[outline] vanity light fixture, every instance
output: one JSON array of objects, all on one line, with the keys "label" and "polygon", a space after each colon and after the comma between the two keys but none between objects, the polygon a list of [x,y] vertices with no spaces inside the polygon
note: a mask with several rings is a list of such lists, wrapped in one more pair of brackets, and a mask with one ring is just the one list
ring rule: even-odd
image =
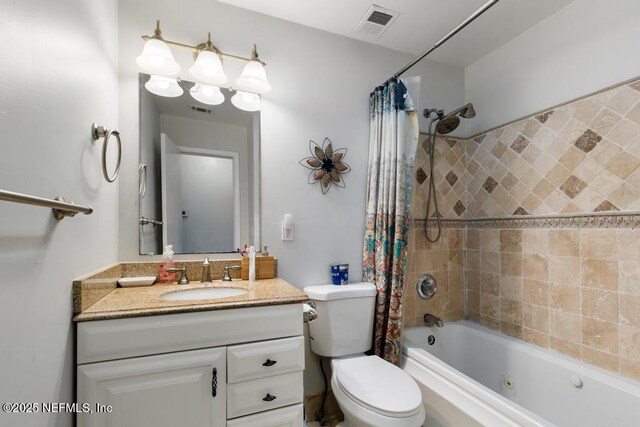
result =
[{"label": "vanity light fixture", "polygon": [[236,91],[236,93],[231,97],[231,101],[233,105],[242,110],[251,112],[255,111],[259,111],[261,108],[261,100],[259,95],[254,93],[247,92],[241,91]]},{"label": "vanity light fixture", "polygon": [[[217,105],[224,102],[224,96],[219,89],[229,81],[222,66],[222,58],[228,58],[247,62],[241,74],[237,79],[238,89],[231,99],[232,103],[238,108],[247,111],[258,111],[261,106],[260,95],[271,90],[264,67],[266,64],[258,58],[256,44],[253,45],[250,58],[235,55],[222,52],[211,42],[210,32],[206,42],[193,46],[163,39],[158,20],[153,36],[143,35],[142,39],[146,42],[142,53],[135,59],[141,71],[151,75],[149,81],[145,84],[145,88],[156,95],[174,97],[182,95],[183,91],[176,79],[180,72],[180,67],[174,59],[169,46],[173,46],[194,50],[195,63],[189,68],[189,72],[194,78],[196,83],[189,92],[193,98],[202,103],[210,105]],[[234,90],[233,86],[228,89]]]},{"label": "vanity light fixture", "polygon": [[200,83],[196,83],[191,89],[190,92],[191,96],[198,101],[204,104],[211,105],[218,105],[224,102],[225,98],[221,91],[219,87]]},{"label": "vanity light fixture", "polygon": [[177,77],[181,70],[179,65],[174,59],[169,47],[162,38],[159,21],[158,20],[153,36],[146,36],[145,43],[142,53],[136,58],[136,62],[141,71],[148,74],[153,75],[169,77]]},{"label": "vanity light fixture", "polygon": [[258,59],[257,48],[255,43],[252,48],[251,59],[244,67],[240,76],[236,81],[240,88],[246,91],[262,94],[266,93],[272,89],[267,79],[266,72],[263,65]]},{"label": "vanity light fixture", "polygon": [[151,75],[150,79],[145,83],[145,88],[150,92],[157,95],[165,97],[177,97],[183,94],[184,91],[175,78],[159,76],[155,75]]},{"label": "vanity light fixture", "polygon": [[222,67],[222,63],[218,55],[219,51],[211,42],[211,33],[208,33],[208,40],[204,43],[205,47],[200,51],[194,64],[189,69],[189,73],[195,78],[196,82],[214,85],[221,85],[227,83],[228,79]]}]

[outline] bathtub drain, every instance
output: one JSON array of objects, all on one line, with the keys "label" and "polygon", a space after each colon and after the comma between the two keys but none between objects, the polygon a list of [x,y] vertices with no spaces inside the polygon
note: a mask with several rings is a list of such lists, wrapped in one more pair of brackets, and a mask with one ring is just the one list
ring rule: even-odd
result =
[{"label": "bathtub drain", "polygon": [[433,345],[435,342],[435,336],[433,335],[429,335],[427,341],[429,345]]},{"label": "bathtub drain", "polygon": [[511,390],[512,390],[515,388],[515,384],[511,379],[507,378],[506,377],[503,381],[504,386],[508,389]]}]

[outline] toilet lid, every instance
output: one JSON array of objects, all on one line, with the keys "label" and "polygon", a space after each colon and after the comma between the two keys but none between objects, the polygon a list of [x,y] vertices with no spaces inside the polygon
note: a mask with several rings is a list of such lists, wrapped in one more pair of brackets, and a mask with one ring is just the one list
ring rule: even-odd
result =
[{"label": "toilet lid", "polygon": [[399,417],[414,415],[422,406],[420,389],[412,378],[400,368],[376,356],[369,356],[342,360],[336,365],[336,379],[341,389],[350,397],[373,411],[383,415]]}]

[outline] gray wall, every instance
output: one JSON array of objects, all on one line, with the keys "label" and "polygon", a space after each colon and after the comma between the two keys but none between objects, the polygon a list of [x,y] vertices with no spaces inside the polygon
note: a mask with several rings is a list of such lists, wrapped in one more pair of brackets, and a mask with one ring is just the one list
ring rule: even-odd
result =
[{"label": "gray wall", "polygon": [[[163,34],[168,38],[197,44],[208,31],[214,30],[214,41],[223,51],[249,55],[251,43],[257,43],[261,57],[268,64],[267,70],[273,91],[264,96],[261,117],[262,240],[279,259],[279,275],[297,286],[330,282],[328,265],[337,260],[351,263],[352,280],[360,280],[361,268],[369,126],[368,94],[411,59],[410,55],[305,27],[216,2],[185,1],[179,9],[170,0],[121,2],[119,14],[120,44],[120,119],[122,131],[137,136],[138,122],[138,84],[135,60],[143,45],[140,35],[152,31],[155,18],[162,20]],[[327,136],[339,147],[348,147],[346,159],[353,169],[346,177],[347,189],[333,189],[324,197],[318,187],[307,184],[308,171],[297,162],[307,156],[309,140],[321,141]],[[415,72],[423,75],[421,91],[425,104],[451,108],[463,103],[463,69],[426,60]],[[135,183],[137,146],[129,146],[120,187],[120,258],[126,260],[137,259],[136,218],[130,214],[136,211]],[[296,241],[280,242],[280,223],[285,213],[294,214]],[[182,79],[189,80],[187,70],[193,60],[190,52],[174,49],[174,56],[183,68]],[[231,82],[240,74],[243,63],[227,60],[224,65]]]},{"label": "gray wall", "polygon": [[[0,188],[47,197],[63,196],[78,203],[91,205],[95,210],[91,216],[80,215],[57,222],[48,209],[0,202],[0,381],[0,402],[74,402],[74,335],[72,321],[72,279],[117,260],[117,184],[108,184],[102,177],[100,166],[101,143],[91,143],[90,126],[94,121],[109,127],[117,127],[117,2],[113,0],[82,1],[78,0],[4,0],[0,9],[0,51],[2,55],[0,70],[0,129],[2,153],[0,157]],[[72,426],[72,414],[36,414],[10,415],[0,412],[0,426]],[[123,144],[138,143],[127,135],[123,135]]]},{"label": "gray wall", "polygon": [[567,6],[465,69],[465,98],[476,106],[477,116],[471,120],[465,120],[466,136],[473,135],[542,110],[594,92],[640,75],[640,2],[636,0],[575,0]]}]

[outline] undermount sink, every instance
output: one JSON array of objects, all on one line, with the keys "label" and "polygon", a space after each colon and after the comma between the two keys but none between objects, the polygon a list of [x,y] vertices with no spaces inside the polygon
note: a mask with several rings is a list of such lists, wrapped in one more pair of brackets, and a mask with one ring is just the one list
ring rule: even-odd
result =
[{"label": "undermount sink", "polygon": [[162,295],[161,298],[165,300],[179,301],[192,300],[203,300],[224,298],[248,294],[246,290],[237,288],[205,288],[203,289],[193,289],[167,293]]}]

